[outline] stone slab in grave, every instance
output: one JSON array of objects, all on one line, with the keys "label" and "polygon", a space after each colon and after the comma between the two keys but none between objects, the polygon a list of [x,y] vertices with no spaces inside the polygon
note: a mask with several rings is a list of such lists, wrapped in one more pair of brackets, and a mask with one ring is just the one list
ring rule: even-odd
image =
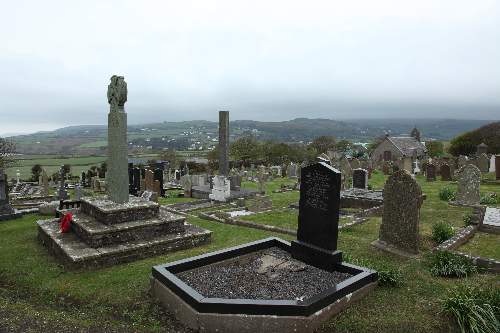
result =
[{"label": "stone slab in grave", "polygon": [[296,259],[320,263],[324,264],[324,260],[334,263],[342,261],[342,253],[337,249],[339,211],[340,207],[341,173],[330,165],[323,162],[319,162],[302,168],[301,173],[301,178],[297,240],[292,242],[292,254]]}]

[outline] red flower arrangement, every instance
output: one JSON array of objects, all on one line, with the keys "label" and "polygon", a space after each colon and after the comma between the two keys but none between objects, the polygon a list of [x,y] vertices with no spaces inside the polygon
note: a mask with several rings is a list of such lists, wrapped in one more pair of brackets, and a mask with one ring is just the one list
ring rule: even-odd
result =
[{"label": "red flower arrangement", "polygon": [[70,231],[71,227],[72,215],[71,213],[67,213],[62,216],[60,222],[60,232],[62,233],[66,233]]}]

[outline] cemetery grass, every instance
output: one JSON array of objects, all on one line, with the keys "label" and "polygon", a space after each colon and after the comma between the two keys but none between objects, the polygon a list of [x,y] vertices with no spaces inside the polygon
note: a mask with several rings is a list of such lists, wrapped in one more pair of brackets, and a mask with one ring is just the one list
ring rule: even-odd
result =
[{"label": "cemetery grass", "polygon": [[470,254],[476,256],[480,256],[486,258],[495,259],[500,261],[500,235],[496,234],[492,234],[481,232],[477,232],[472,239],[458,249],[458,251]]},{"label": "cemetery grass", "polygon": [[[37,232],[35,221],[44,217],[29,214],[21,219],[0,223],[0,318],[5,318],[0,324],[0,330],[29,331],[140,331],[149,332],[172,331],[187,331],[173,317],[152,300],[148,293],[150,272],[152,266],[272,236],[290,240],[295,237],[255,229],[217,223],[189,216],[187,221],[213,231],[212,242],[201,247],[167,254],[116,266],[88,271],[65,271],[36,239]],[[432,224],[442,220],[458,229],[463,226],[463,215],[470,213],[470,209],[450,206],[445,202],[439,200],[438,191],[447,183],[437,182],[427,183],[423,178],[417,177],[427,198],[422,207],[420,228],[422,257],[415,259],[405,259],[376,250],[369,245],[377,237],[382,218],[373,217],[366,223],[341,230],[339,234],[339,248],[354,262],[378,270],[399,270],[403,277],[402,286],[395,288],[379,286],[370,294],[332,319],[321,328],[321,332],[455,332],[459,329],[454,321],[441,312],[442,302],[450,288],[464,284],[480,285],[486,288],[499,288],[500,284],[498,275],[479,273],[464,279],[454,279],[434,277],[429,272],[425,255],[435,245],[431,239]],[[286,178],[268,182],[267,191],[278,211],[292,202],[298,202],[298,192],[272,193],[273,189],[279,188],[281,182],[290,182]],[[370,182],[372,186],[382,188],[386,177],[375,173]],[[487,242],[479,242],[476,247],[481,251],[492,245]]]}]

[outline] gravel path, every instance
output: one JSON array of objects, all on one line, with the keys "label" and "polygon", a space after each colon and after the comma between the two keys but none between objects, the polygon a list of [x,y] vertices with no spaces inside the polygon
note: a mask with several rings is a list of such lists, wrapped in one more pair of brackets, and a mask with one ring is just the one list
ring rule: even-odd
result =
[{"label": "gravel path", "polygon": [[177,277],[205,296],[214,298],[243,299],[287,300],[306,299],[318,294],[349,278],[350,274],[338,272],[328,272],[293,259],[289,253],[276,247],[253,253],[234,259],[228,260],[177,274]]}]

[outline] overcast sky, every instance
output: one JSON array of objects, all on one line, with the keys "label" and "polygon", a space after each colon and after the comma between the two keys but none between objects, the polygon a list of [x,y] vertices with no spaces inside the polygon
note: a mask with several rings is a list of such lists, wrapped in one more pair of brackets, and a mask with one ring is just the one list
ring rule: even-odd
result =
[{"label": "overcast sky", "polygon": [[231,119],[286,120],[298,117],[346,118],[421,117],[498,119],[500,112],[500,0],[441,0],[287,1],[209,1],[143,1],[99,1],[1,0],[0,23],[0,133],[29,132],[79,124],[105,124],[109,107],[106,98],[107,85],[112,74],[125,75],[129,93],[126,108],[130,123],[201,119],[216,120],[218,110],[231,110]]}]

